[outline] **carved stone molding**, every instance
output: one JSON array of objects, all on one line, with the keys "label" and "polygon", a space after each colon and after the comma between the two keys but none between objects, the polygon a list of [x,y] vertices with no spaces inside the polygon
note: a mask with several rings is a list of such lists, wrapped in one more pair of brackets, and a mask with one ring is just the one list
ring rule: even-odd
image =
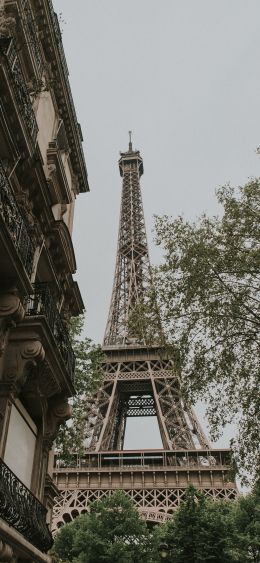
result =
[{"label": "carved stone molding", "polygon": [[49,398],[61,392],[61,386],[57,380],[54,376],[53,371],[49,363],[46,360],[40,364],[38,370],[38,374],[39,388],[41,395],[48,399]]},{"label": "carved stone molding", "polygon": [[79,194],[80,193],[80,189],[78,177],[73,173],[72,174],[72,181],[73,191],[75,195]]},{"label": "carved stone molding", "polygon": [[63,220],[57,220],[53,222],[51,231],[49,234],[51,242],[51,251],[56,263],[58,259],[65,273],[69,273],[73,274],[76,270],[76,263],[73,245],[72,242],[71,235],[67,226]]},{"label": "carved stone molding", "polygon": [[0,294],[0,317],[13,316],[17,320],[21,320],[24,315],[24,310],[22,304],[18,295],[18,292],[15,288]]},{"label": "carved stone molding", "polygon": [[58,431],[60,425],[71,417],[72,411],[71,405],[69,405],[67,397],[62,396],[58,396],[50,400],[48,410],[45,418],[44,425],[44,445],[46,449],[50,450],[55,439],[57,435]]},{"label": "carved stone molding", "polygon": [[38,340],[25,340],[21,342],[10,342],[6,351],[4,361],[2,379],[6,383],[20,386],[25,382],[31,368],[35,366],[45,358],[45,352],[42,343]]},{"label": "carved stone molding", "polygon": [[37,370],[33,370],[33,372],[29,374],[23,387],[22,392],[24,397],[26,397],[26,400],[30,414],[33,418],[37,419],[41,419],[45,416],[48,407],[47,398],[42,394],[39,382]]},{"label": "carved stone molding", "polygon": [[44,493],[44,505],[45,505],[47,509],[52,509],[55,503],[55,500],[59,494],[59,492],[53,480],[49,474],[47,472],[45,480]]},{"label": "carved stone molding", "polygon": [[58,196],[59,192],[59,186],[57,176],[57,169],[56,164],[52,163],[47,165],[47,180],[53,206],[59,202]]},{"label": "carved stone molding", "polygon": [[0,356],[2,356],[5,349],[6,344],[8,336],[9,329],[17,323],[23,319],[25,312],[19,296],[17,290],[13,289],[5,292],[0,293]]},{"label": "carved stone molding", "polygon": [[47,152],[47,177],[49,185],[50,193],[53,204],[58,203],[62,203],[66,204],[72,202],[72,198],[71,191],[66,170],[64,164],[62,154],[65,152],[60,148],[57,140],[54,140],[49,143],[49,146]]},{"label": "carved stone molding", "polygon": [[16,559],[13,556],[13,549],[6,543],[1,540],[0,541],[0,561],[6,563],[15,563]]}]

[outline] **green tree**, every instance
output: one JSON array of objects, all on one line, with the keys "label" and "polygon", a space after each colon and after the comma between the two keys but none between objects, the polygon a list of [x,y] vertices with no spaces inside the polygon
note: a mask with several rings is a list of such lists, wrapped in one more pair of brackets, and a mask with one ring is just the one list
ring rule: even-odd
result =
[{"label": "green tree", "polygon": [[130,499],[121,491],[91,504],[89,513],[79,516],[72,522],[63,526],[56,537],[52,556],[54,563],[111,563],[157,563],[161,561],[159,548],[161,543],[166,543],[169,549],[167,560],[171,563],[260,563],[260,488],[258,484],[251,494],[239,497],[235,500],[225,500],[213,501],[191,486],[187,489],[185,498],[168,523],[154,528],[149,532],[145,523],[140,518]]},{"label": "green tree", "polygon": [[101,364],[103,358],[103,354],[100,346],[93,344],[89,338],[81,338],[84,322],[84,315],[71,319],[70,332],[72,345],[76,360],[75,377],[74,381],[75,395],[71,400],[72,410],[72,417],[67,423],[60,427],[59,433],[56,442],[56,448],[64,462],[69,463],[73,458],[73,454],[84,454],[84,446],[86,419],[86,415],[89,405],[88,403],[91,396],[101,383],[103,377]]},{"label": "green tree", "polygon": [[[207,411],[213,439],[217,438],[226,424],[235,421],[238,426],[238,435],[233,444],[236,459],[242,469],[259,471],[259,442],[260,420],[259,416],[260,398],[259,392],[260,310],[260,228],[260,180],[256,179],[236,190],[228,186],[221,188],[217,193],[219,203],[223,208],[223,216],[210,218],[204,214],[195,222],[189,222],[180,217],[175,219],[165,216],[156,218],[156,244],[162,247],[164,254],[161,264],[154,269],[156,295],[165,335],[180,378],[183,391],[192,402],[204,398],[209,406]],[[152,316],[147,310],[147,317],[151,323]],[[149,306],[150,312],[155,307],[151,301]],[[151,334],[151,325],[148,330]]]},{"label": "green tree", "polygon": [[123,492],[119,491],[110,496],[90,504],[90,512],[80,516],[70,523],[62,527],[55,539],[54,550],[55,556],[63,562],[69,561],[75,563],[133,563],[151,563],[149,533],[145,523],[141,519],[131,500],[127,498]]},{"label": "green tree", "polygon": [[233,555],[234,561],[242,563],[260,563],[260,483],[258,482],[253,490],[252,494],[248,494],[239,498],[237,502],[233,503],[232,521],[233,529],[232,553]]},{"label": "green tree", "polygon": [[230,553],[230,547],[231,523],[229,518],[232,502],[216,502],[206,499],[204,495],[191,486],[187,491],[185,500],[173,516],[172,520],[165,526],[164,533],[164,540],[168,545],[170,550],[168,560],[173,563],[231,563],[233,559]]}]

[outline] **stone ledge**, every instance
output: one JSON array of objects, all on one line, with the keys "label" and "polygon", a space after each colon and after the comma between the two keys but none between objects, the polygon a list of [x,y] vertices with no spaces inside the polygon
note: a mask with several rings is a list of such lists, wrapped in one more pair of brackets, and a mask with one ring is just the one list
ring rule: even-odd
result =
[{"label": "stone ledge", "polygon": [[22,535],[0,518],[0,539],[9,545],[13,550],[15,555],[18,555],[26,560],[36,563],[40,562],[45,563],[52,563],[52,558],[46,554],[43,553],[26,540]]}]

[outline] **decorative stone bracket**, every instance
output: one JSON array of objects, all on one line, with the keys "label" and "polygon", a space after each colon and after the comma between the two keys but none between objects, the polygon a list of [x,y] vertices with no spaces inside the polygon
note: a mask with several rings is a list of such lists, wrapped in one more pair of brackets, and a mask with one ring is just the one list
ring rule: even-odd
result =
[{"label": "decorative stone bracket", "polygon": [[47,413],[45,418],[44,439],[44,444],[47,449],[50,450],[52,446],[52,444],[56,437],[58,432],[59,426],[64,422],[71,417],[72,409],[68,402],[67,397],[62,396],[58,396],[50,400]]},{"label": "decorative stone bracket", "polygon": [[13,556],[13,549],[6,543],[1,540],[0,541],[0,561],[4,563],[15,563],[16,559]]},{"label": "decorative stone bracket", "polygon": [[14,289],[7,292],[0,293],[0,357],[3,355],[8,337],[9,331],[10,328],[16,325],[16,323],[22,320],[24,316],[25,312],[19,296],[17,291],[18,290]]},{"label": "decorative stone bracket", "polygon": [[41,342],[35,338],[22,341],[14,341],[10,342],[6,351],[4,359],[2,373],[0,377],[4,383],[14,385],[19,387],[25,383],[28,374],[28,370],[32,367],[35,366],[40,362],[44,360],[45,352]]}]

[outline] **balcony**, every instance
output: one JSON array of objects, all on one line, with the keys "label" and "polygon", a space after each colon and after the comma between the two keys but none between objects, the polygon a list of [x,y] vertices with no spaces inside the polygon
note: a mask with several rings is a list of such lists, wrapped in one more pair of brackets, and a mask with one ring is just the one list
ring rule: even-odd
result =
[{"label": "balcony", "polygon": [[34,293],[29,296],[27,305],[26,316],[33,317],[44,316],[55,341],[61,356],[61,360],[64,364],[71,380],[73,382],[75,366],[75,359],[70,340],[68,331],[61,317],[49,287],[49,284],[45,283],[33,283]]},{"label": "balcony", "polygon": [[[31,274],[35,249],[30,237],[25,223],[19,208],[15,200],[10,183],[0,161],[0,222],[4,224],[1,230],[1,236],[3,243],[3,248],[1,247],[1,262],[3,269],[3,274],[7,278],[15,279],[20,277],[17,273],[18,262],[14,258],[14,254],[12,246],[14,245],[21,264],[20,271],[23,266],[27,275],[27,285]],[[8,248],[10,257],[8,259]]]},{"label": "balcony", "polygon": [[46,552],[52,547],[53,541],[52,537],[46,522],[46,516],[47,510],[30,491],[16,476],[0,458],[0,517],[12,527],[23,535],[29,542],[42,551]]},{"label": "balcony", "polygon": [[[36,72],[36,76],[38,75],[40,79],[42,74],[43,68],[43,61],[40,43],[37,31],[36,20],[31,8],[29,0],[24,0],[21,4],[22,14],[22,18],[24,23],[21,27],[20,31],[24,34],[24,42],[28,49],[28,51],[31,51],[31,58],[32,64],[35,68]],[[16,14],[16,18],[20,16],[20,14]]]},{"label": "balcony", "polygon": [[[14,42],[12,38],[0,38],[0,58],[2,74],[1,79],[1,90],[4,86],[8,93],[11,88],[12,94],[11,99],[15,101],[16,108],[15,111],[18,121],[22,122],[22,129],[26,132],[25,135],[28,138],[29,133],[29,139],[27,139],[30,145],[31,150],[34,150],[37,136],[38,128],[31,101],[18,57],[14,46]],[[10,114],[10,107],[7,113]]]}]

